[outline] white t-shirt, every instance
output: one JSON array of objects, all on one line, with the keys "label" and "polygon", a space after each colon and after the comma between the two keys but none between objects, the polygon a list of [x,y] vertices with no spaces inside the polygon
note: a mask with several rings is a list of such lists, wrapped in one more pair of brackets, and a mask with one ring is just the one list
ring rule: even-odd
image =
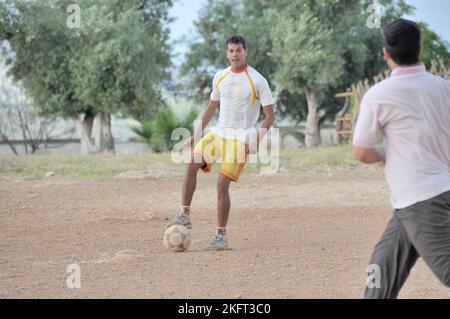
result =
[{"label": "white t-shirt", "polygon": [[367,148],[372,148],[377,144],[379,132],[384,136],[386,153],[385,176],[391,191],[391,201],[394,208],[401,209],[432,198],[450,190],[450,82],[426,72],[425,66],[419,66],[398,68],[393,71],[391,77],[372,87],[365,95],[362,102],[354,134],[353,144],[358,147]]},{"label": "white t-shirt", "polygon": [[232,71],[230,67],[216,73],[213,80],[211,96],[211,100],[220,101],[220,110],[217,126],[212,130],[217,134],[223,138],[230,139],[239,139],[245,143],[248,142],[248,135],[255,132],[255,126],[259,118],[261,106],[269,106],[275,104],[267,81],[261,74],[251,67],[248,66],[238,73]]}]

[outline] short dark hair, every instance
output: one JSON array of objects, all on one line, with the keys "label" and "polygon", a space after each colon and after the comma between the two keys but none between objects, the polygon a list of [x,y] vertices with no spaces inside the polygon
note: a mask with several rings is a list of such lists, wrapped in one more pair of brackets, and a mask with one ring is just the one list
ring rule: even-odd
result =
[{"label": "short dark hair", "polygon": [[235,44],[241,44],[242,46],[245,50],[247,49],[246,44],[246,43],[245,39],[241,36],[237,35],[234,35],[228,39],[226,45],[227,43],[227,47],[230,43]]},{"label": "short dark hair", "polygon": [[384,46],[392,58],[394,62],[400,65],[410,65],[417,64],[420,60],[421,34],[420,27],[415,22],[403,19],[399,19],[387,25],[383,30]]}]

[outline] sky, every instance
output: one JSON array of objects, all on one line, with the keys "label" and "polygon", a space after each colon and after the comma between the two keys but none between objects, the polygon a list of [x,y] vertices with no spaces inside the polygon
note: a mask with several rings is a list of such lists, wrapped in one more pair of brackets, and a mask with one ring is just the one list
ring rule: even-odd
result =
[{"label": "sky", "polygon": [[[194,31],[194,22],[197,18],[200,10],[206,1],[207,0],[176,0],[175,4],[170,12],[171,17],[175,18],[175,21],[172,23],[170,28],[171,32],[171,42],[179,41],[183,37],[187,36]],[[175,53],[180,54],[175,60],[175,65],[179,65],[183,58],[181,54],[185,53],[187,48],[185,44],[181,43],[174,45]]]},{"label": "sky", "polygon": [[[450,43],[450,0],[406,0],[407,3],[416,7],[415,15],[411,17],[404,17],[425,22],[431,27],[431,29],[448,42]],[[198,12],[207,1],[205,0],[178,0],[171,10],[171,16],[176,19],[171,26],[171,37],[172,41],[178,40],[183,36],[187,36],[194,31],[194,27],[193,23],[198,16]],[[186,45],[181,43],[174,46],[177,53],[183,54],[186,50]],[[179,56],[176,60],[178,63],[183,56]]]},{"label": "sky", "polygon": [[415,16],[410,17],[415,20],[419,20],[427,23],[431,28],[434,31],[439,35],[445,40],[450,43],[450,0],[407,0],[406,3],[413,5],[416,9]]}]

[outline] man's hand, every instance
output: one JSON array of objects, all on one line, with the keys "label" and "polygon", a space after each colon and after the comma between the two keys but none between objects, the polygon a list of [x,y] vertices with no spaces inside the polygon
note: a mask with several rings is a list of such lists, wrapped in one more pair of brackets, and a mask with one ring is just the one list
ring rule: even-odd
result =
[{"label": "man's hand", "polygon": [[248,154],[256,154],[258,152],[259,144],[257,141],[251,141],[247,144],[245,144],[245,153]]},{"label": "man's hand", "polygon": [[198,136],[201,138],[203,130],[204,130],[213,116],[215,112],[215,111],[219,105],[219,101],[215,101],[211,100],[208,105],[201,119],[200,124],[193,136],[187,139],[182,145],[182,149],[189,147],[193,145],[195,141],[195,137]]}]

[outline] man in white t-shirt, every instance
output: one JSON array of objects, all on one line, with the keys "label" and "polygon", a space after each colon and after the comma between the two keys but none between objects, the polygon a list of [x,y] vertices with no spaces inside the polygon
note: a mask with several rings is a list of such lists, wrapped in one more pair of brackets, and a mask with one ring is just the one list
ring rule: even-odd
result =
[{"label": "man in white t-shirt", "polygon": [[[221,163],[220,171],[217,184],[218,202],[218,225],[217,230],[208,249],[215,250],[228,249],[227,225],[230,208],[230,202],[229,189],[231,181],[237,182],[248,158],[248,152],[253,153],[257,151],[259,143],[273,123],[275,118],[273,107],[274,101],[268,83],[264,77],[246,63],[247,49],[245,40],[240,36],[233,36],[227,42],[226,56],[231,66],[216,73],[213,80],[211,98],[201,120],[201,126],[194,136],[185,142],[185,146],[192,146],[195,141],[195,137],[202,134],[220,104],[220,112],[217,126],[197,143],[193,151],[192,162],[188,166],[183,185],[181,209],[168,226],[176,224],[192,227],[190,216],[190,207],[196,186],[197,172],[201,169],[205,172],[210,172],[212,166],[216,161]],[[262,109],[266,118],[257,134],[255,127]]]},{"label": "man in white t-shirt", "polygon": [[[421,45],[421,33],[418,24],[401,18],[386,26],[383,31],[384,39],[384,57],[392,71],[391,77],[371,88],[365,95],[362,101],[353,139],[355,158],[367,164],[385,162],[385,176],[391,191],[391,201],[395,211],[381,239],[375,247],[370,261],[368,286],[365,291],[365,298],[396,298],[417,259],[421,257],[443,284],[450,288],[450,82],[426,72],[425,66],[420,63]],[[379,135],[384,137],[384,147],[376,147]]]}]

